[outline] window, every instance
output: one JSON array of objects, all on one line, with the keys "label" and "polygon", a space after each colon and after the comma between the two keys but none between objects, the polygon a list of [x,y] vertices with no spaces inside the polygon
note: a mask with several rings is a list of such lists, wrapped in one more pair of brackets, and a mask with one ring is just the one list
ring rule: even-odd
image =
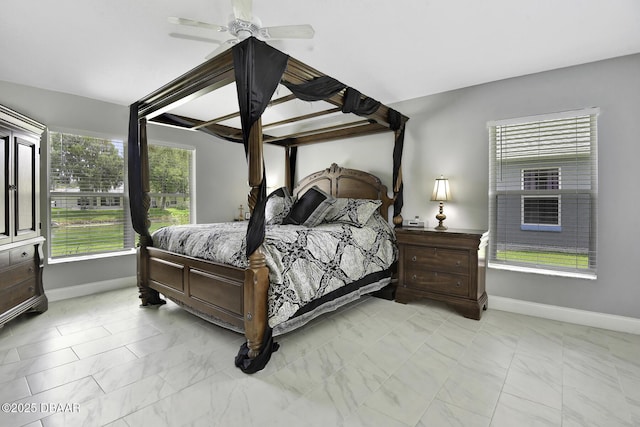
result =
[{"label": "window", "polygon": [[[136,244],[131,224],[126,186],[126,144],[119,140],[56,132],[49,132],[49,198],[50,236],[48,240],[50,259],[93,256],[100,254],[131,250]],[[149,145],[152,199],[156,206],[151,209],[152,229],[156,229],[163,225],[190,222],[190,190],[192,150],[168,147],[158,147]]]},{"label": "window", "polygon": [[193,154],[193,150],[189,149],[155,145],[149,145],[148,150],[149,154],[150,194],[151,207],[149,214],[151,222],[150,231],[152,232],[163,226],[175,224],[187,224],[192,222],[191,207],[191,185]]},{"label": "window", "polygon": [[[532,229],[529,227],[540,227],[541,230],[545,230],[541,227],[551,225],[560,226],[560,196],[538,197],[522,196],[522,214],[521,229]],[[559,228],[554,231],[562,231]]]},{"label": "window", "polygon": [[[560,195],[533,196],[529,195],[521,195],[521,207],[522,211],[521,220],[521,230],[561,231],[560,224]],[[531,192],[535,193],[545,190],[560,190],[560,168],[547,168],[545,169],[537,168],[535,169],[522,169],[522,189],[524,193]]]},{"label": "window", "polygon": [[597,196],[597,108],[541,116],[499,121],[489,123],[490,143],[490,177],[489,214],[491,223],[489,266],[493,267],[585,277],[596,277]]}]

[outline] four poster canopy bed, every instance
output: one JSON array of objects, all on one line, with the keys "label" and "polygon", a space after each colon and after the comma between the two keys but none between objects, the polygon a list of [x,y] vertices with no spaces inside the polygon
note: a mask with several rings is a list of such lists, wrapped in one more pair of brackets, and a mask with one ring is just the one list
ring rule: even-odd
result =
[{"label": "four poster canopy bed", "polygon": [[[129,185],[132,223],[140,238],[137,281],[143,306],[163,303],[160,293],[193,313],[222,326],[245,333],[246,341],[236,358],[236,365],[249,374],[263,368],[277,347],[272,337],[296,328],[316,316],[388,285],[391,281],[391,267],[397,256],[394,234],[387,217],[393,206],[393,224],[401,225],[402,192],[401,155],[407,117],[254,38],[250,37],[131,105],[129,128]],[[155,123],[202,131],[244,145],[248,166],[250,220],[236,223],[167,227],[150,235],[148,211],[150,207],[146,123]],[[366,172],[332,165],[328,169],[311,174],[294,186],[297,148],[308,144],[373,134],[390,131],[394,136],[392,198],[379,178]],[[209,120],[175,113],[177,105],[224,88],[235,82],[239,111]],[[267,196],[263,154],[263,143],[284,147],[285,158],[285,186]],[[281,105],[295,100],[318,101],[329,108],[267,123],[263,116],[267,106]],[[328,126],[322,119],[334,115],[352,119]],[[293,125],[304,125],[302,130],[277,132]],[[288,95],[276,95],[283,85]],[[231,125],[237,118],[241,126]]]}]

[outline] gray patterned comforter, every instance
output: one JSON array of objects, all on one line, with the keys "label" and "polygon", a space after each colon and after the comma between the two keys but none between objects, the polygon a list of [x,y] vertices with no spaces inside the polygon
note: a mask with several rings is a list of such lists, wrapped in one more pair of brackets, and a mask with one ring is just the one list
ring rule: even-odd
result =
[{"label": "gray patterned comforter", "polygon": [[[266,227],[265,241],[263,245],[270,274],[270,286],[268,298],[269,324],[272,328],[292,317],[300,307],[347,284],[360,279],[372,273],[388,269],[397,257],[394,232],[385,220],[376,213],[362,228],[342,223],[327,223],[311,228],[295,225],[270,225]],[[246,268],[245,241],[247,222],[232,222],[164,227],[153,234],[153,246],[181,254]]]}]

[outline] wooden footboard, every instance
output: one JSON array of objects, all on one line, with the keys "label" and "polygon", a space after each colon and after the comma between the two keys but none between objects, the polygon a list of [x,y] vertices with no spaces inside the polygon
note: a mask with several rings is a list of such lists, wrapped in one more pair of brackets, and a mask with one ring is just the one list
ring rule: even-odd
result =
[{"label": "wooden footboard", "polygon": [[182,303],[196,312],[219,320],[230,325],[239,330],[244,330],[244,288],[245,270],[243,269],[176,254],[148,246],[141,254],[141,262],[146,266],[147,274],[147,280],[142,279],[138,282],[141,289],[149,288]]},{"label": "wooden footboard", "polygon": [[[267,300],[269,287],[268,272],[262,253],[258,251],[250,258],[248,270],[173,253],[158,248],[148,247],[139,249],[138,284],[143,305],[163,303],[157,296],[157,292],[188,307],[190,311],[210,321],[214,319],[245,333],[249,350],[249,357],[255,357],[259,354],[268,322]],[[142,295],[148,295],[146,302]]]}]

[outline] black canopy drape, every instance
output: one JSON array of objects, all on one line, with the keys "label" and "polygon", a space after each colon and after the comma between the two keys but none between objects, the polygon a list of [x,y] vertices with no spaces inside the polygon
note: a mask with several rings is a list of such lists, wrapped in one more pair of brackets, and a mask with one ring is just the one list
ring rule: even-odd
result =
[{"label": "black canopy drape", "polygon": [[[249,135],[252,126],[261,116],[268,105],[279,83],[286,68],[289,56],[273,48],[253,37],[251,37],[232,47],[233,51],[234,68],[245,154],[248,155],[249,147]],[[263,176],[257,200],[249,222],[246,239],[246,253],[247,257],[256,251],[264,239],[264,229],[265,225],[264,210],[266,199],[266,181],[263,167]]]},{"label": "black canopy drape", "polygon": [[147,211],[143,204],[142,171],[139,134],[140,128],[138,117],[138,112],[139,104],[135,103],[130,106],[130,111],[128,135],[128,163],[129,185],[129,200],[132,225],[135,231],[143,238],[150,239],[150,236],[147,223]]},{"label": "black canopy drape", "polygon": [[403,182],[398,180],[400,174],[405,132],[405,124],[402,120],[402,115],[397,111],[389,108],[388,115],[388,120],[390,124],[390,128],[395,132],[395,137],[393,153],[393,176],[392,174],[395,198],[393,217],[395,218],[400,215],[403,204]]}]

